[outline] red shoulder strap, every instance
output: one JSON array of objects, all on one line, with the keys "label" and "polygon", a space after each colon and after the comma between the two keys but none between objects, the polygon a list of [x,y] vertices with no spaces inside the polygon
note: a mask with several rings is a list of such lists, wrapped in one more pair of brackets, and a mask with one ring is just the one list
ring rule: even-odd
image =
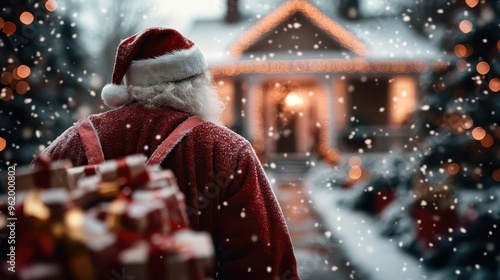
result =
[{"label": "red shoulder strap", "polygon": [[104,162],[104,157],[100,142],[96,131],[94,126],[88,117],[84,116],[77,122],[75,126],[82,142],[89,165],[99,164]]},{"label": "red shoulder strap", "polygon": [[153,153],[149,159],[146,164],[150,166],[160,164],[177,144],[181,141],[183,137],[187,134],[195,127],[203,122],[203,120],[197,117],[190,117],[179,125],[174,130],[158,147]]}]

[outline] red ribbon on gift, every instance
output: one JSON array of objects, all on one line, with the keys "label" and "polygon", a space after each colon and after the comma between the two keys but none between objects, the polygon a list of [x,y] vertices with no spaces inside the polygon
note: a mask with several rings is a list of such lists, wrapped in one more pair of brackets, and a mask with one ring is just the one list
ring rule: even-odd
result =
[{"label": "red ribbon on gift", "polygon": [[142,188],[150,181],[150,176],[146,169],[145,169],[135,176],[132,176],[132,171],[129,165],[126,160],[126,156],[125,158],[117,159],[116,162],[117,170],[116,168],[117,179],[122,189],[127,188],[125,187],[131,188],[132,191]]},{"label": "red ribbon on gift", "polygon": [[34,165],[34,170],[32,174],[33,182],[35,186],[41,188],[45,189],[50,188],[50,171],[51,159],[47,156],[42,154],[38,158],[35,164]]}]

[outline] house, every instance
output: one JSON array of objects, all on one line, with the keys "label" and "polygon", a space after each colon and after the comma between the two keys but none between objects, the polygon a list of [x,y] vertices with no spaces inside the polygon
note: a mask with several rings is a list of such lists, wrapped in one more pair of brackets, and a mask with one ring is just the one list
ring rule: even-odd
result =
[{"label": "house", "polygon": [[401,18],[372,16],[348,20],[341,16],[331,1],[311,2],[304,0],[292,0],[284,1],[274,9],[245,18],[241,16],[237,1],[229,0],[225,18],[195,21],[187,35],[198,45],[207,58],[215,83],[227,106],[223,114],[223,123],[244,136],[252,143],[259,154],[267,158],[274,158],[282,156],[299,157],[317,153],[331,161],[335,161],[339,153],[359,152],[368,153],[386,152],[401,146],[410,133],[406,124],[418,104],[419,80],[423,73],[447,66],[440,58],[440,51],[425,38],[418,36]]}]

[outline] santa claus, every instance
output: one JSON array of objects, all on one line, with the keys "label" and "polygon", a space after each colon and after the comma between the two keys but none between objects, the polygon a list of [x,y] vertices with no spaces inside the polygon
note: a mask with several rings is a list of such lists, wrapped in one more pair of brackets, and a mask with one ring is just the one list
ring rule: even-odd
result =
[{"label": "santa claus", "polygon": [[58,137],[43,153],[54,160],[69,159],[76,166],[99,163],[106,160],[119,158],[141,152],[150,158],[175,128],[197,116],[203,121],[186,126],[183,132],[190,131],[169,152],[167,156],[157,158],[162,167],[173,171],[186,198],[190,223],[194,230],[207,231],[212,234],[217,256],[216,279],[298,279],[292,245],[282,213],[254,151],[248,141],[218,123],[223,105],[213,87],[207,64],[200,50],[190,41],[174,30],[165,28],[149,28],[122,41],[118,47],[112,77],[112,83],[103,87],[102,96],[104,103],[114,109],[101,114],[92,115],[81,120]]}]

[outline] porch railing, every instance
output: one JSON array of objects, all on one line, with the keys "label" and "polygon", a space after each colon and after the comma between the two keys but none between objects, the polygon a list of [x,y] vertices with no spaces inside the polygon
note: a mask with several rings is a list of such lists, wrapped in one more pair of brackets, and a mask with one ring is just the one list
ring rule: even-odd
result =
[{"label": "porch railing", "polygon": [[339,132],[337,139],[337,146],[341,153],[356,153],[360,152],[365,153],[387,153],[392,150],[394,152],[399,151],[410,152],[415,144],[414,134],[409,128],[403,127],[381,126],[358,126],[344,129],[345,130]]}]

